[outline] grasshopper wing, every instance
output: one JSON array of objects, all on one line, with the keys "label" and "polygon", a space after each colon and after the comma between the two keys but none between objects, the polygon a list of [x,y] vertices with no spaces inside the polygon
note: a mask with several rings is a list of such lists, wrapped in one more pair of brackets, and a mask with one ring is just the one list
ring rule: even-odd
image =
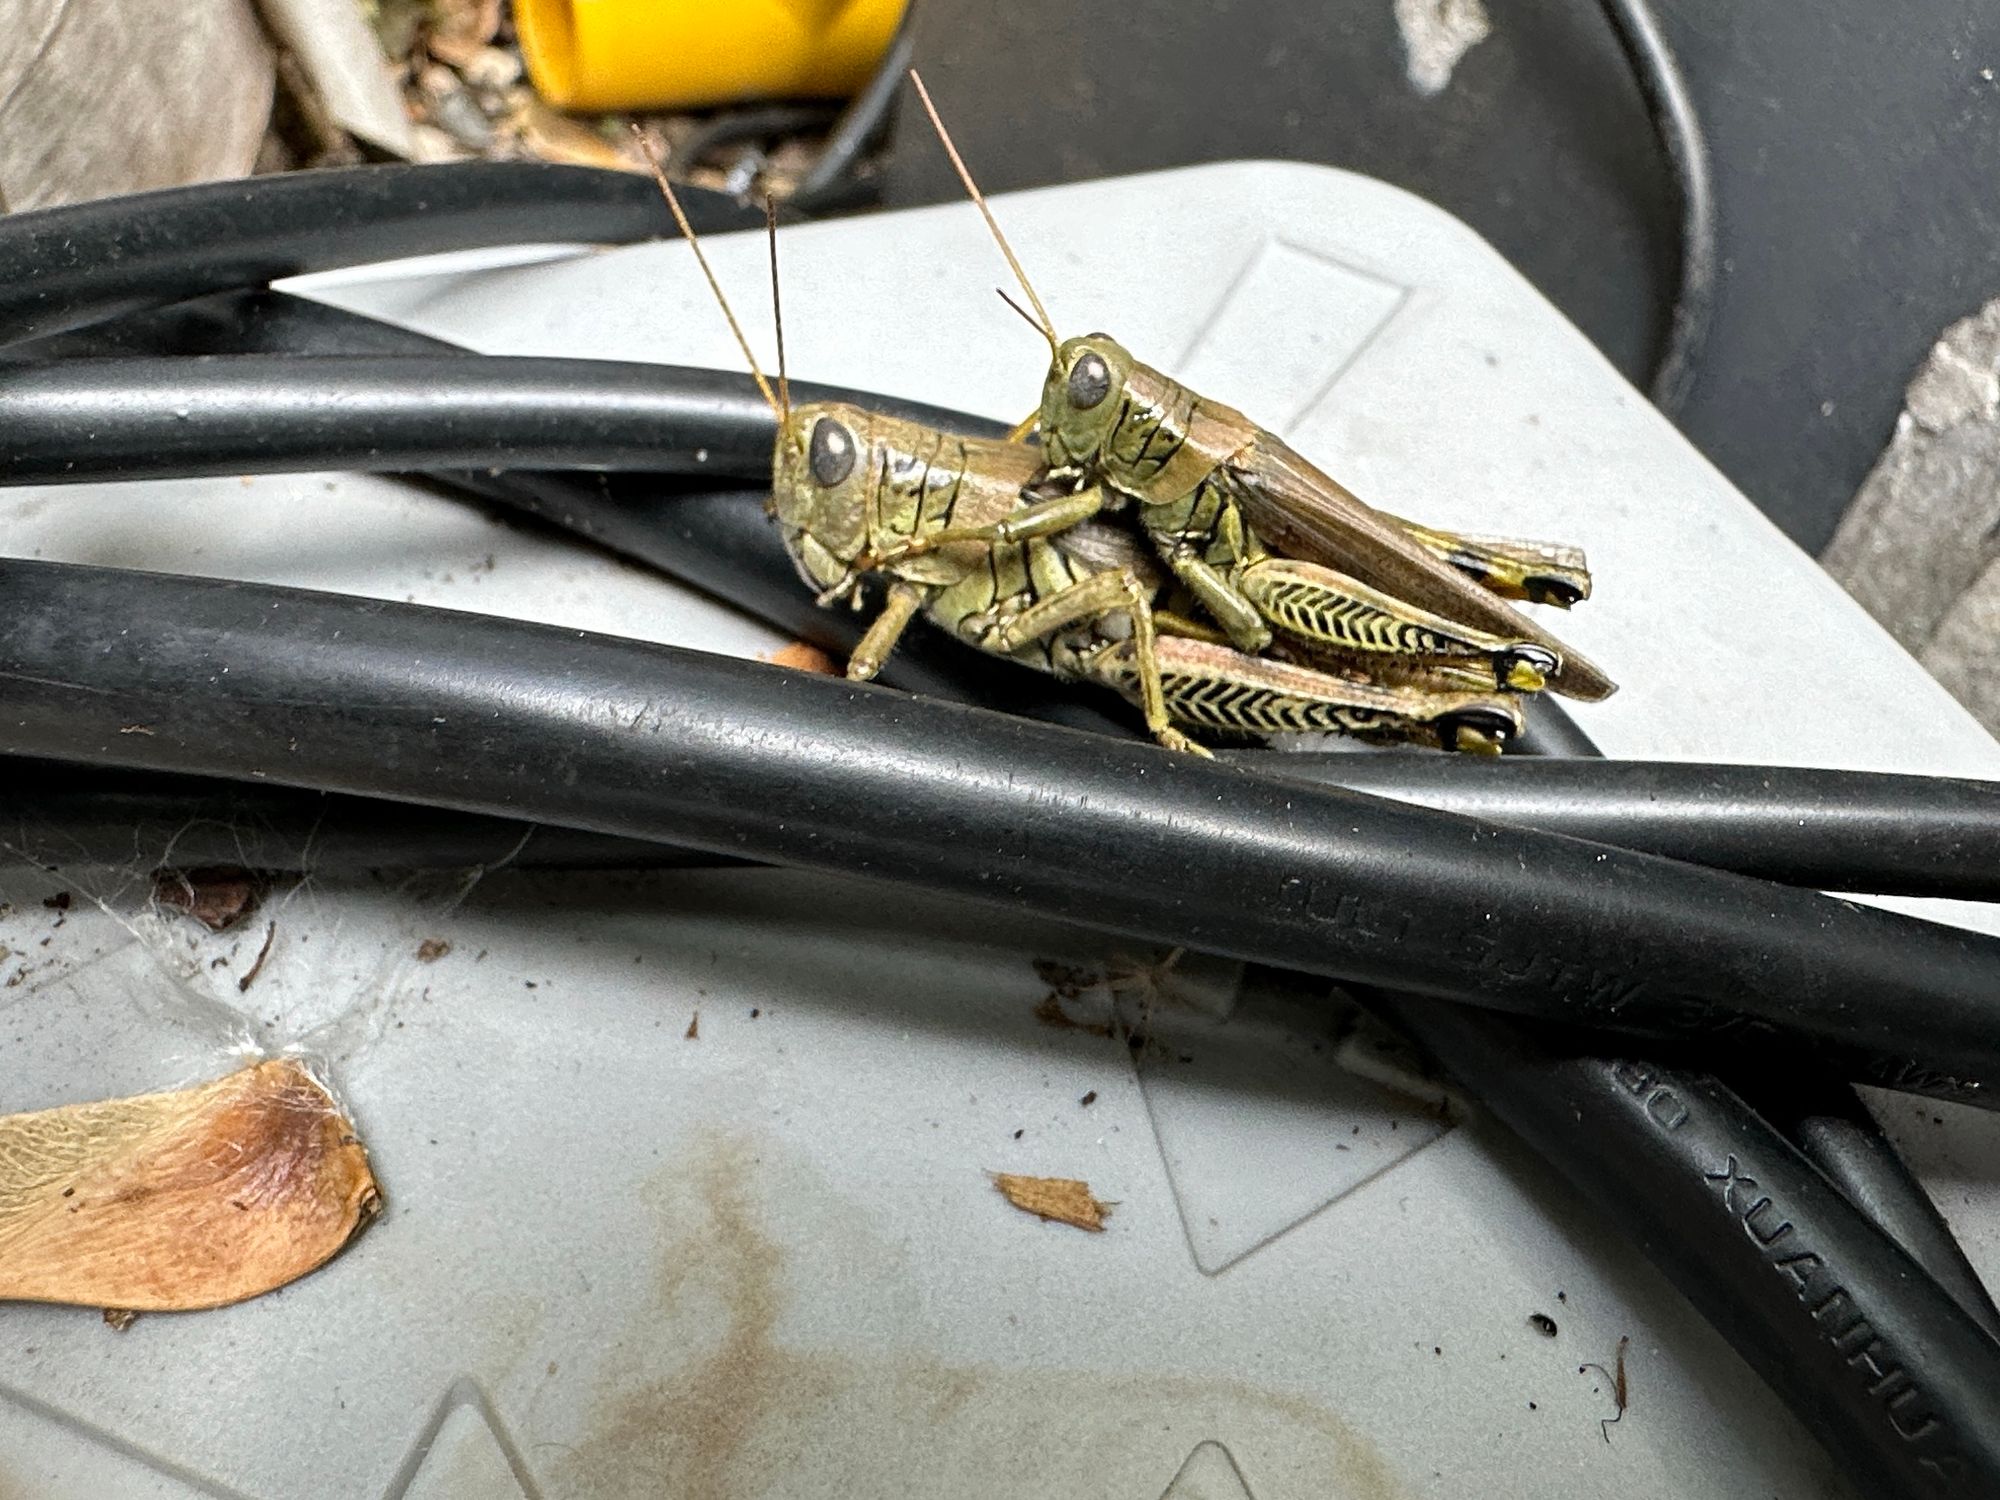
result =
[{"label": "grasshopper wing", "polygon": [[1342,569],[1367,583],[1463,625],[1541,645],[1561,655],[1563,669],[1551,678],[1550,687],[1567,696],[1592,701],[1610,696],[1617,686],[1601,669],[1414,540],[1403,528],[1374,510],[1268,432],[1260,432],[1227,461],[1226,469],[1233,495],[1248,522],[1268,546],[1285,555]]}]

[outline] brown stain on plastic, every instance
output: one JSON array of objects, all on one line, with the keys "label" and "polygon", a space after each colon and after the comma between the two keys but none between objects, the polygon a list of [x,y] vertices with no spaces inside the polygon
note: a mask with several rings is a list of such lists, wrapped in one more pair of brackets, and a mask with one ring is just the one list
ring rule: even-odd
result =
[{"label": "brown stain on plastic", "polygon": [[[1158,1473],[1158,1493],[1170,1484],[1191,1445],[1213,1437],[1243,1457],[1252,1489],[1337,1495],[1343,1500],[1407,1500],[1409,1493],[1371,1445],[1324,1405],[1238,1380],[1062,1368],[1058,1349],[1040,1370],[942,1361],[914,1351],[847,1354],[787,1347],[777,1333],[791,1300],[840,1294],[819,1269],[870,1254],[900,1282],[899,1250],[835,1212],[811,1217],[835,1245],[815,1244],[810,1267],[766,1229],[757,1204],[792,1184],[759,1182],[769,1169],[748,1140],[706,1135],[659,1184],[656,1207],[662,1227],[654,1305],[636,1308],[625,1348],[602,1368],[596,1421],[575,1446],[551,1447],[550,1493],[616,1500],[716,1500],[795,1493],[895,1495],[1083,1493],[1101,1476]],[[662,1378],[641,1368],[677,1347],[690,1351],[680,1367]]]}]

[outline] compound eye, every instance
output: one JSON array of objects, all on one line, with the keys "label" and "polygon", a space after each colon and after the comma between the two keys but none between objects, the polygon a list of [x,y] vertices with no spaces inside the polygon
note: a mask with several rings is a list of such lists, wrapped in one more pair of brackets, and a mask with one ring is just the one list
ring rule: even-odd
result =
[{"label": "compound eye", "polygon": [[814,480],[822,486],[830,488],[839,484],[851,473],[855,462],[855,442],[848,430],[834,419],[823,417],[816,422],[809,440],[809,467]]},{"label": "compound eye", "polygon": [[1080,410],[1089,410],[1102,403],[1109,393],[1111,381],[1108,367],[1103,357],[1094,352],[1086,352],[1073,366],[1068,377],[1067,392],[1071,405]]}]

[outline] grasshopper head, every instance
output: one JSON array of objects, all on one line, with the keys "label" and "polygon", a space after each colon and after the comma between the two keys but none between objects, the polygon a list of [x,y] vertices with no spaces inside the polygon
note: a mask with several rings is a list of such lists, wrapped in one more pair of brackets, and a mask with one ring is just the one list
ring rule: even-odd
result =
[{"label": "grasshopper head", "polygon": [[773,458],[773,495],[771,507],[787,546],[809,584],[822,589],[835,585],[865,548],[868,538],[868,491],[876,464],[871,448],[871,413],[841,403],[817,403],[794,408],[780,426]]},{"label": "grasshopper head", "polygon": [[1117,424],[1124,405],[1122,396],[1134,364],[1131,355],[1112,337],[1099,332],[1062,341],[1045,383],[1039,416],[1043,444],[1052,469],[1084,468],[1094,462]]}]

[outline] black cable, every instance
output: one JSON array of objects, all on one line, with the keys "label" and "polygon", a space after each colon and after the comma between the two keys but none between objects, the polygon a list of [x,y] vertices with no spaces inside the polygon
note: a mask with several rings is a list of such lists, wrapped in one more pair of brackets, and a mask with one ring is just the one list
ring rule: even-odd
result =
[{"label": "black cable", "polygon": [[[471,494],[638,560],[736,607],[791,635],[843,656],[858,642],[867,614],[817,608],[764,512],[773,418],[746,380],[699,371],[696,387],[731,392],[721,408],[702,409],[699,400],[680,402],[664,386],[669,369],[647,365],[638,398],[661,401],[691,427],[685,434],[711,454],[706,470],[740,469],[757,476],[753,490],[713,490],[698,481],[675,482],[649,477],[482,469],[429,475],[457,497]],[[250,291],[221,294],[38,343],[24,352],[45,359],[190,351],[225,354],[370,355],[450,355],[468,364],[486,357],[388,324],[282,292]],[[911,632],[879,676],[887,684],[1125,737],[1136,732],[1137,717],[1104,691],[1063,684],[973,652],[933,631]],[[812,390],[974,433],[999,433],[1001,425],[908,403],[801,384],[793,388],[802,397]],[[156,419],[172,413],[154,395],[132,388],[122,394]],[[332,409],[338,400],[328,392],[318,407]]]},{"label": "black cable", "polygon": [[1767,1070],[1732,1081],[1740,1094],[1753,1100],[1760,1114],[1784,1131],[1855,1207],[1896,1241],[1990,1337],[2000,1340],[2000,1311],[1930,1196],[1924,1191],[1853,1088],[1807,1070]]},{"label": "black cable", "polygon": [[[1863,1215],[1886,1233],[1983,1330],[2000,1336],[2000,1315],[1936,1205],[1851,1086],[1811,1065],[1748,1070],[1741,1078],[1744,1097],[1840,1189]],[[1963,852],[1951,829],[1929,820],[1933,807],[1961,797],[1969,826],[1983,822],[1987,792],[1977,783],[1944,783],[1900,817],[1871,817],[1870,778],[1842,772],[1805,773],[1810,781],[1790,789],[1805,827],[1832,824],[1862,844],[1873,838],[1888,857],[1905,856],[1919,881],[1926,863],[1947,864]],[[1737,801],[1730,792],[1772,791],[1753,769],[1708,767],[1639,780],[1635,788],[1643,796],[1665,794],[1731,816]],[[1589,765],[1551,763],[1547,769],[1554,783],[1606,767],[1599,749],[1558,704],[1543,703],[1542,722]],[[1802,866],[1820,859],[1810,836],[1801,843],[1780,811],[1767,827],[1735,829],[1794,849]],[[1492,1066],[1488,1059],[1453,1056],[1452,1063],[1481,1075]],[[1854,873],[1835,856],[1824,873]],[[1650,819],[1663,837],[1673,837],[1669,820]],[[1496,1088],[1513,1088],[1518,1080],[1504,1069]],[[1749,857],[1748,843],[1737,842],[1738,851]],[[1626,1061],[1623,1068],[1653,1066]]]},{"label": "black cable", "polygon": [[456,869],[499,866],[534,869],[686,868],[736,864],[726,856],[606,835],[374,799],[200,777],[135,773],[17,758],[9,760],[0,794],[0,838],[15,855],[52,867],[134,870],[230,867],[260,872],[347,873],[381,869]]},{"label": "black cable", "polygon": [[[1460,1049],[1466,1053],[1457,1070],[1462,1080],[1474,1085],[1476,1093],[1501,1095],[1518,1084],[1528,1083],[1530,1098],[1535,1092],[1523,1069],[1509,1062],[1504,1053],[1476,1047]],[[1642,1217],[1653,1202],[1652,1187],[1656,1173],[1647,1171],[1643,1163],[1633,1163],[1602,1189],[1611,1196],[1611,1209],[1618,1221],[1626,1221],[1630,1209],[1636,1206]],[[1578,1139],[1604,1139],[1599,1128],[1620,1102],[1616,1095],[1578,1100],[1573,1107]],[[1845,1371],[1804,1364],[1794,1370],[1794,1383],[1804,1385],[1804,1393],[1795,1397],[1795,1405],[1808,1414],[1820,1407],[1815,1382],[1831,1376],[1838,1380]],[[1568,1142],[1544,1140],[1544,1150],[1561,1169],[1571,1166]],[[1769,1128],[1754,1116],[1740,1110],[1734,1124],[1738,1130],[1769,1136]],[[1741,1342],[1742,1324],[1723,1323],[1724,1332]],[[1767,1284],[1762,1298],[1782,1297],[1787,1289]],[[1574,726],[1558,713],[1553,720],[1556,730],[1573,730]],[[1659,1257],[1664,1252],[1658,1243],[1647,1246]],[[1584,751],[1594,748],[1582,741]]]},{"label": "black cable", "polygon": [[865,686],[664,647],[457,613],[254,585],[14,560],[0,563],[1,752],[153,770],[199,772],[449,806],[919,884],[1203,951],[1638,1033],[1813,1049],[1868,1077],[1900,1068],[1904,1086],[1981,1099],[2000,1054],[2000,940],[1654,857],[1488,824]]},{"label": "black cable", "polygon": [[[1396,1022],[1442,1059],[1494,1114],[1548,1159],[1646,1253],[1816,1435],[1868,1500],[2000,1495],[2000,1351],[1894,1243],[1726,1087],[1701,1073],[1588,1055],[1473,1010],[1411,998],[1395,1006]],[[1644,1399],[1642,1374],[1632,1400]]]},{"label": "black cable", "polygon": [[[459,249],[518,244],[631,242],[672,232],[656,187],[645,175],[549,164],[475,162],[426,166],[386,165],[304,171],[190,186],[7,215],[0,219],[0,344],[102,321],[121,313],[311,272]],[[690,189],[686,206],[698,230],[749,227],[758,217],[722,195]]]},{"label": "black cable", "polygon": [[1671,415],[1679,410],[1689,392],[1713,316],[1719,266],[1717,213],[1706,137],[1678,64],[1648,0],[1601,0],[1603,11],[1630,66],[1674,178],[1682,220],[1678,289],[1664,346],[1652,376],[1650,392],[1656,406]]},{"label": "black cable", "polygon": [[1819,769],[1664,762],[1506,758],[1497,763],[1454,757],[1245,752],[1263,769],[1497,821],[1533,827],[1813,889],[2000,901],[2000,783]]},{"label": "black cable", "polygon": [[918,0],[911,0],[899,22],[897,32],[867,85],[856,95],[836,123],[820,153],[787,200],[790,207],[806,213],[822,213],[845,205],[853,195],[853,181],[866,153],[880,140],[887,128],[913,55],[913,17]]},{"label": "black cable", "polygon": [[[484,467],[629,469],[735,478],[769,476],[776,421],[747,376],[634,363],[564,359],[440,356],[247,356],[123,357],[0,365],[0,408],[6,412],[6,446],[0,454],[0,484],[49,483],[340,469],[375,472]],[[818,399],[820,391],[800,384],[800,401]]]}]

